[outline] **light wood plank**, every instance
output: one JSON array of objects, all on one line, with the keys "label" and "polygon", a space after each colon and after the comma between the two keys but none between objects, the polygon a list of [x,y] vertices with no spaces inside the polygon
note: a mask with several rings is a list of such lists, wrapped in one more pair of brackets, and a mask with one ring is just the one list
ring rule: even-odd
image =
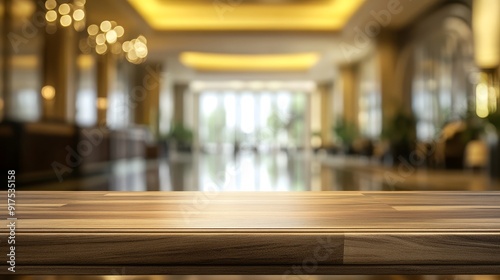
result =
[{"label": "light wood plank", "polygon": [[[89,274],[89,270],[103,271],[119,268],[131,269],[131,274],[155,273],[184,274],[283,274],[292,266],[301,266],[308,262],[315,264],[316,270],[305,274],[345,274],[480,273],[500,273],[500,192],[309,192],[287,193],[213,193],[191,192],[33,192],[17,191],[16,196],[16,238],[18,271],[22,274],[55,273]],[[7,212],[0,213],[2,235],[8,234]]]}]

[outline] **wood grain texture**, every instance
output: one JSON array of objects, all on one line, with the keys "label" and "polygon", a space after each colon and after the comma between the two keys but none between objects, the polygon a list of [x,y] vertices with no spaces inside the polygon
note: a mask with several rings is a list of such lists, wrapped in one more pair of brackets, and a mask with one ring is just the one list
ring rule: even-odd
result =
[{"label": "wood grain texture", "polygon": [[[238,234],[222,233],[155,233],[145,234],[123,233],[90,233],[82,234],[42,233],[38,234],[24,233],[18,239],[18,253],[21,257],[22,264],[29,265],[73,265],[77,264],[88,265],[184,265],[188,264],[205,265],[273,265],[301,263],[305,259],[314,255],[316,247],[321,248],[318,254],[325,257],[318,261],[318,264],[342,264],[343,248],[343,235],[337,233],[333,235],[317,234],[302,234],[294,235],[281,233],[277,234],[271,233],[242,233]],[[40,252],[51,252],[41,259]]]},{"label": "wood grain texture", "polygon": [[[477,275],[484,274],[488,274],[492,275],[497,274],[499,270],[498,265],[468,265],[464,266],[448,265],[349,265],[327,266],[318,266],[314,273],[305,273],[305,276],[292,273],[293,266],[239,266],[235,265],[229,266],[218,266],[214,265],[206,266],[83,266],[21,266],[17,267],[16,274],[32,275],[36,274],[55,275],[109,275],[113,276],[128,275],[283,275],[279,279],[306,279],[307,275],[408,275],[461,275],[472,274]],[[0,271],[7,271],[7,266],[0,266]]]},{"label": "wood grain texture", "polygon": [[[126,268],[129,274],[287,274],[292,267],[296,267],[294,274],[393,274],[500,273],[500,192],[309,192],[287,193],[213,193],[191,192],[29,192],[18,191],[16,195],[16,263],[20,274],[56,273],[67,274],[94,274],[90,272]],[[4,224],[0,230],[0,241],[8,234],[6,204],[1,204],[0,218]],[[2,250],[6,251],[6,242],[2,242]]]}]

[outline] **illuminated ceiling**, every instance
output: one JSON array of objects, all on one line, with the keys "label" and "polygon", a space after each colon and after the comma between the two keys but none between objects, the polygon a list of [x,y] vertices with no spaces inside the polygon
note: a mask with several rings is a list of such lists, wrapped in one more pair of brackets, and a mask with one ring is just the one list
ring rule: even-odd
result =
[{"label": "illuminated ceiling", "polygon": [[199,71],[244,71],[248,72],[255,71],[263,72],[270,71],[306,71],[313,67],[319,60],[319,55],[315,53],[282,54],[262,55],[246,55],[224,54],[201,53],[193,52],[183,52],[180,56],[181,63],[188,67],[192,68]]},{"label": "illuminated ceiling", "polygon": [[270,31],[339,31],[365,0],[259,0],[176,0],[128,0],[131,4],[148,23],[154,29],[162,31]]}]

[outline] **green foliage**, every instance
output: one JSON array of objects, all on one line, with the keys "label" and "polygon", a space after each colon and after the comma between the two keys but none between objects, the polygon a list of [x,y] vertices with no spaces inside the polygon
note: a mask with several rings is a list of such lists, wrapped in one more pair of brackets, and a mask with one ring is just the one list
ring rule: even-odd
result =
[{"label": "green foliage", "polygon": [[169,132],[167,135],[167,141],[176,141],[178,144],[183,145],[191,145],[193,140],[193,131],[186,127],[181,123],[175,123],[173,124],[172,124]]},{"label": "green foliage", "polygon": [[500,112],[498,111],[497,111],[493,113],[488,115],[487,120],[487,121],[495,127],[497,131],[500,131]]},{"label": "green foliage", "polygon": [[[463,119],[465,123],[465,129],[463,132],[463,141],[466,143],[472,140],[477,140],[484,131],[486,123],[490,120],[480,119],[475,113],[470,110],[468,110],[465,116]],[[491,115],[487,118],[492,117],[492,120],[496,119],[495,118],[495,117]]]},{"label": "green foliage", "polygon": [[387,125],[384,129],[383,133],[383,137],[388,140],[393,144],[410,143],[416,141],[416,120],[413,114],[400,110],[388,121]]},{"label": "green foliage", "polygon": [[356,127],[351,123],[347,121],[343,118],[339,118],[333,128],[333,131],[336,136],[341,140],[342,144],[342,145],[347,146],[347,147],[351,145],[355,139],[357,135]]}]

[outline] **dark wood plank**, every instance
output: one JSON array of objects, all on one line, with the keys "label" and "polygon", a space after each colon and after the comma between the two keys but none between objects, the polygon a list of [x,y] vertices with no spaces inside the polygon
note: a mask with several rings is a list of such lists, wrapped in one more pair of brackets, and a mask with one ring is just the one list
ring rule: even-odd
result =
[{"label": "dark wood plank", "polygon": [[[129,275],[266,275],[266,279],[275,279],[268,275],[278,275],[276,279],[287,280],[305,278],[309,275],[411,275],[477,275],[484,274],[495,275],[500,274],[500,265],[464,265],[460,266],[452,265],[349,265],[327,266],[319,266],[312,270],[303,269],[301,265],[295,267],[291,266],[240,266],[236,265],[228,266],[219,266],[215,265],[203,266],[86,266],[23,266],[18,267],[16,274],[23,275],[31,275],[35,274],[50,275],[108,275],[112,276]],[[0,271],[6,271],[8,266],[0,266]]]},{"label": "dark wood plank", "polygon": [[[293,235],[285,233],[191,233],[151,233],[145,234],[123,233],[88,233],[84,234],[46,233],[24,233],[17,236],[19,263],[26,265],[122,265],[126,266],[135,265],[166,265],[170,266],[191,264],[201,265],[271,265],[296,264],[311,256],[317,251],[322,257],[317,264],[342,264],[344,246],[342,234],[307,234]],[[40,252],[50,252],[41,259]]]}]

